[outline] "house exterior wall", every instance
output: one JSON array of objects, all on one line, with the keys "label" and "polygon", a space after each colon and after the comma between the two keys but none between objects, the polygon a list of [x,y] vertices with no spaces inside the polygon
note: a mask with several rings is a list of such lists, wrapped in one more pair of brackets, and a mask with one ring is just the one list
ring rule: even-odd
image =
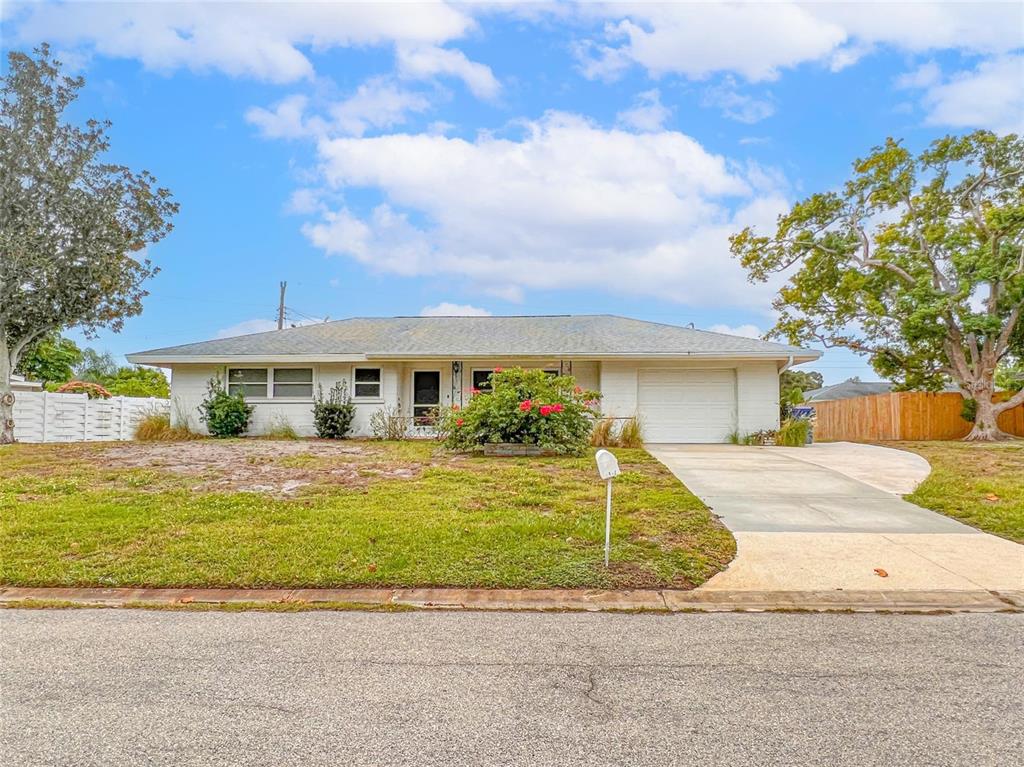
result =
[{"label": "house exterior wall", "polygon": [[776,361],[743,361],[710,363],[706,360],[669,360],[613,361],[605,360],[599,364],[599,389],[602,394],[602,413],[610,417],[631,417],[637,415],[638,407],[639,370],[653,368],[702,369],[734,369],[736,373],[737,430],[742,433],[779,428],[779,375]]},{"label": "house exterior wall", "polygon": [[[441,405],[465,404],[471,396],[472,370],[492,370],[498,367],[522,366],[531,368],[560,369],[560,360],[540,360],[527,363],[511,359],[495,358],[462,362],[461,380],[453,379],[452,360],[412,360],[397,362],[320,363],[288,366],[313,367],[314,392],[319,385],[325,393],[339,381],[346,381],[351,395],[354,367],[380,367],[382,372],[382,394],[380,398],[361,400],[355,397],[356,415],[353,424],[353,436],[371,436],[370,417],[385,405],[400,409],[403,416],[412,417],[413,373],[420,370],[438,370],[441,375]],[[228,365],[179,364],[172,366],[171,378],[172,422],[176,425],[187,419],[192,428],[202,433],[207,432],[199,417],[198,408],[204,397],[209,379],[218,375],[223,381]],[[291,400],[254,398],[249,400],[255,407],[249,431],[251,435],[265,434],[275,421],[283,417],[302,436],[315,436],[311,399]],[[573,372],[582,388],[597,389],[599,384],[599,363],[595,361],[573,363]],[[229,367],[274,367],[271,363],[251,362],[233,364]]]}]

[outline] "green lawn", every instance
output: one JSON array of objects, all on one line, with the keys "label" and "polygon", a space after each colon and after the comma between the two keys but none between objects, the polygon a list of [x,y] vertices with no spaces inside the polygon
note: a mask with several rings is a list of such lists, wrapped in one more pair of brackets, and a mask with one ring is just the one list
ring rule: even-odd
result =
[{"label": "green lawn", "polygon": [[1024,544],[1024,441],[1000,443],[928,442],[903,442],[887,443],[893,447],[915,452],[926,458],[932,466],[932,473],[914,492],[906,497],[908,501],[955,518],[980,529]]},{"label": "green lawn", "polygon": [[32,586],[84,586],[335,587],[358,586],[604,587],[693,587],[720,571],[736,553],[734,541],[697,498],[643,450],[616,450],[624,471],[615,483],[612,568],[603,569],[603,484],[597,480],[592,458],[495,459],[454,455],[427,441],[402,443],[239,440],[185,442],[0,446],[0,584]]}]

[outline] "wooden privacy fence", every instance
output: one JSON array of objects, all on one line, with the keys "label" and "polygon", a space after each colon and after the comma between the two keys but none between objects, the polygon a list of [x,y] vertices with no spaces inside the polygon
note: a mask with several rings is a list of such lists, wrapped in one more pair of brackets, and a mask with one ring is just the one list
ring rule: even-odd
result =
[{"label": "wooden privacy fence", "polygon": [[86,394],[42,392],[16,392],[14,409],[15,439],[22,442],[67,442],[129,440],[133,438],[134,428],[140,418],[150,414],[170,414],[170,403],[167,399],[122,397],[89,400]]},{"label": "wooden privacy fence", "polygon": [[[972,426],[961,418],[962,398],[959,393],[894,392],[839,400],[807,403],[814,407],[816,418],[813,437],[817,441],[950,440],[964,438]],[[1001,414],[997,422],[1004,431],[1024,437],[1024,406],[1019,406]]]}]

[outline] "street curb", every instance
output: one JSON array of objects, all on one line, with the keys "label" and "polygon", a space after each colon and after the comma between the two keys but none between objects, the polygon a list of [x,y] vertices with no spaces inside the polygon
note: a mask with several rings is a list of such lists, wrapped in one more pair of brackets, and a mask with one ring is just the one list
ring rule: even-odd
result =
[{"label": "street curb", "polygon": [[335,605],[352,609],[392,608],[521,611],[706,612],[771,612],[775,611],[936,613],[941,612],[1024,612],[1024,591],[999,592],[981,591],[822,591],[777,592],[698,590],[611,590],[545,589],[539,590],[428,588],[372,589],[217,589],[193,588],[44,588],[0,587],[0,603],[6,607],[60,605],[116,607],[153,607],[203,605],[274,606]]}]

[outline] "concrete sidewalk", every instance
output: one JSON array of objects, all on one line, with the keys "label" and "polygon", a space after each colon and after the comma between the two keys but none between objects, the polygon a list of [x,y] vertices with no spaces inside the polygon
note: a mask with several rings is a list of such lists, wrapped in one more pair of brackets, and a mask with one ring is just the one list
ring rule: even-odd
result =
[{"label": "concrete sidewalk", "polygon": [[357,609],[392,608],[514,611],[649,611],[658,612],[797,611],[912,612],[1024,612],[1024,590],[1001,592],[978,590],[887,591],[881,590],[828,591],[622,590],[547,589],[543,590],[435,588],[389,589],[256,589],[34,588],[12,587],[0,589],[0,604],[8,606],[69,603],[74,605],[108,607],[186,607],[191,605],[314,606]]}]

